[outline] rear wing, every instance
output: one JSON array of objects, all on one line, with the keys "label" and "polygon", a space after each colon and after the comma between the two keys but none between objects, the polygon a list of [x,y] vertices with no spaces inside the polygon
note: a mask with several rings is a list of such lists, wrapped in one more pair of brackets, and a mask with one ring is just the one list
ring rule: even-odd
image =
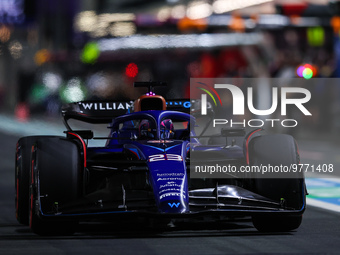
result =
[{"label": "rear wing", "polygon": [[196,102],[194,100],[186,99],[176,99],[174,100],[167,100],[166,102],[166,106],[167,110],[178,111],[186,113],[190,113],[191,106]]},{"label": "rear wing", "polygon": [[[68,119],[74,119],[94,124],[106,124],[111,123],[113,119],[117,117],[125,114],[134,111],[134,101],[84,101],[67,104],[63,106],[61,111],[64,121],[65,126],[68,130],[72,130],[68,123]],[[166,101],[166,110],[178,111],[186,113],[190,113],[190,108],[194,101],[189,99],[177,99]]]},{"label": "rear wing", "polygon": [[193,105],[194,101],[187,99],[176,99],[167,101],[161,96],[154,93],[154,87],[166,86],[166,82],[149,82],[134,82],[135,87],[148,87],[148,92],[134,101],[82,101],[68,104],[62,107],[62,114],[66,128],[72,130],[68,123],[69,118],[95,124],[106,124],[111,123],[114,118],[125,114],[131,112],[154,110],[167,110],[178,111],[186,113],[190,113],[191,106]]},{"label": "rear wing", "polygon": [[83,101],[67,104],[62,107],[62,114],[66,128],[69,130],[72,130],[68,123],[68,119],[74,119],[90,123],[97,124],[102,124],[111,123],[114,118],[127,113],[131,111],[133,106],[133,101]]}]

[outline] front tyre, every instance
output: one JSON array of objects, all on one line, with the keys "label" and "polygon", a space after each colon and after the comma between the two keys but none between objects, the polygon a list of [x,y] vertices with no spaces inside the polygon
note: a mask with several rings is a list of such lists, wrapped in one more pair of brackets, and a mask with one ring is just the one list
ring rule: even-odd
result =
[{"label": "front tyre", "polygon": [[291,231],[297,229],[300,225],[302,221],[302,214],[297,216],[253,216],[252,219],[254,227],[258,230],[262,232],[286,232]]},{"label": "front tyre", "polygon": [[[305,186],[303,173],[296,172],[285,175],[270,176],[270,178],[263,178],[262,172],[253,177],[253,191],[256,193],[282,204],[283,208],[294,212],[289,215],[280,215],[276,216],[274,211],[271,215],[261,216],[253,216],[253,223],[256,229],[260,231],[290,231],[296,229],[300,226],[302,219],[302,214],[305,208]],[[252,139],[249,144],[249,153],[250,165],[261,166],[289,166],[299,164],[299,156],[296,143],[293,137],[288,135],[279,134],[277,135],[269,135],[259,136]]]}]

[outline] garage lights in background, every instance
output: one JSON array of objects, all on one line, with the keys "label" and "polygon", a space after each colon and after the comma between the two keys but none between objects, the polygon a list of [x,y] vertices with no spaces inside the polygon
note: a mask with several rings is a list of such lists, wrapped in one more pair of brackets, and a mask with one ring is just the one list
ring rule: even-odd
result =
[{"label": "garage lights in background", "polygon": [[7,42],[7,40],[8,42],[11,36],[11,31],[9,27],[4,25],[1,25],[0,28],[0,41],[3,43]]},{"label": "garage lights in background", "polygon": [[317,72],[317,70],[315,66],[308,64],[302,64],[304,65],[300,65],[297,69],[296,72],[298,76],[303,78],[305,79],[309,79],[316,76]]},{"label": "garage lights in background", "polygon": [[250,33],[228,33],[204,34],[160,35],[149,36],[145,35],[136,35],[128,37],[102,39],[98,40],[98,45],[100,52],[138,49],[138,50],[182,48],[208,48],[243,45],[255,45],[261,43],[264,39],[262,34],[254,32]]},{"label": "garage lights in background", "polygon": [[240,9],[248,7],[265,3],[269,2],[273,2],[273,0],[246,0],[248,1],[240,0],[236,1],[224,0],[218,0],[214,2],[212,6],[215,13],[218,14],[229,12]]},{"label": "garage lights in background", "polygon": [[201,19],[209,17],[213,13],[212,6],[209,4],[203,1],[194,1],[190,3],[189,4],[186,13],[187,17],[190,19]]},{"label": "garage lights in background", "polygon": [[8,48],[11,55],[14,59],[19,59],[22,55],[23,47],[21,43],[19,41],[15,40],[10,42]]},{"label": "garage lights in background", "polygon": [[25,19],[25,5],[28,4],[28,0],[26,4],[25,2],[27,1],[21,0],[4,0],[0,1],[0,11],[1,15],[0,16],[0,24],[7,24],[20,24],[24,23]]},{"label": "garage lights in background", "polygon": [[81,80],[77,77],[73,77],[67,82],[66,86],[62,87],[60,91],[60,98],[61,98],[63,102],[68,103],[81,101],[85,99],[86,97],[87,91]]},{"label": "garage lights in background", "polygon": [[93,37],[102,37],[110,35],[113,36],[128,36],[136,33],[136,27],[134,23],[136,18],[134,13],[109,13],[97,14],[93,11],[85,11],[79,13],[76,17],[74,23],[75,29],[80,32],[87,32]]},{"label": "garage lights in background", "polygon": [[[248,1],[240,0],[223,0],[209,1],[213,3],[211,4],[204,0],[195,0],[191,1],[186,1],[189,3],[186,5],[179,4],[172,7],[164,7],[159,10],[157,17],[160,21],[165,21],[170,18],[179,19],[186,17],[193,20],[200,19],[208,18],[214,13],[219,14],[226,13],[240,9],[267,3],[269,2],[273,2],[273,0],[246,0]],[[174,4],[175,2],[171,3]]]},{"label": "garage lights in background", "polygon": [[37,84],[34,84],[31,90],[30,95],[30,103],[33,104],[38,104],[43,103],[50,94],[48,89],[45,85],[40,83],[35,83]]},{"label": "garage lights in background", "polygon": [[47,62],[51,59],[51,53],[46,49],[40,49],[42,50],[38,50],[34,56],[34,60],[37,65],[39,66]]},{"label": "garage lights in background", "polygon": [[[114,93],[116,86],[114,86],[110,80],[109,75],[104,72],[101,71],[96,73],[89,75],[86,81],[86,84],[88,88],[89,95],[96,97],[103,98],[107,98]],[[117,80],[119,79],[115,79],[113,80]]]},{"label": "garage lights in background", "polygon": [[[84,11],[77,14],[74,20],[74,26],[76,31],[81,32],[85,32],[94,38],[110,36],[117,37],[122,37],[131,36],[137,34],[137,25],[150,25],[150,20],[153,20],[154,25],[159,25],[159,22],[165,22],[170,19],[180,20],[185,18],[192,20],[208,19],[210,17],[214,14],[222,14],[252,6],[256,6],[274,1],[272,0],[232,0],[217,0],[213,1],[199,0],[193,0],[187,1],[187,4],[175,4],[182,1],[170,0],[171,5],[159,9],[154,18],[150,19],[151,15],[145,15],[144,19],[140,13],[137,17],[134,13],[106,13],[98,14],[94,11]],[[145,23],[141,21],[145,19]]]},{"label": "garage lights in background", "polygon": [[32,104],[38,104],[42,103],[47,100],[51,96],[57,95],[58,94],[63,82],[62,76],[58,73],[54,72],[48,72],[41,74],[38,79],[38,82],[34,84],[31,90],[29,97]]},{"label": "garage lights in background", "polygon": [[49,91],[52,94],[57,92],[61,86],[63,81],[61,75],[57,73],[49,72],[42,74],[42,79],[43,83]]},{"label": "garage lights in background", "polygon": [[84,63],[88,64],[92,64],[96,62],[100,54],[100,50],[97,43],[95,42],[90,42],[86,44],[82,52],[81,57],[81,61]]},{"label": "garage lights in background", "polygon": [[311,28],[307,28],[307,37],[309,45],[312,46],[317,47],[322,46],[324,45],[325,37],[325,33],[323,28],[321,27],[309,27]]},{"label": "garage lights in background", "polygon": [[113,24],[112,24],[110,28],[110,33],[112,36],[119,37],[129,36],[135,34],[137,29],[136,25],[132,22],[117,22]]}]

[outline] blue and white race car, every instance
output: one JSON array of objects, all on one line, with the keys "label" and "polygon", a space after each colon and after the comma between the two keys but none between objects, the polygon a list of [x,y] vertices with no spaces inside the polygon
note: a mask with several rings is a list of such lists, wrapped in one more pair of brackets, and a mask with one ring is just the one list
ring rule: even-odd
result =
[{"label": "blue and white race car", "polygon": [[[246,134],[242,129],[223,130],[220,136],[211,136],[211,141],[228,136],[244,136],[244,146],[203,144],[199,141],[203,138],[195,133],[196,119],[188,113],[188,107],[180,100],[168,105],[164,98],[153,93],[152,88],[158,83],[136,83],[137,86],[150,86],[150,91],[133,102],[110,102],[92,101],[73,103],[65,106],[62,110],[67,136],[31,136],[22,138],[17,142],[15,175],[16,181],[16,217],[20,223],[29,225],[33,232],[40,235],[67,234],[75,232],[79,221],[94,219],[115,219],[121,216],[163,218],[174,221],[208,217],[220,220],[250,216],[256,228],[260,231],[290,231],[299,227],[305,207],[306,190],[303,175],[299,173],[289,178],[265,178],[253,173],[234,176],[229,175],[224,178],[191,178],[191,172],[196,166],[211,162],[238,166],[258,166],[267,164],[278,165],[299,164],[299,156],[295,140],[289,135],[262,135],[259,129]],[[73,130],[68,123],[69,118],[91,123],[108,123],[110,129],[108,137],[94,137],[92,130]],[[87,141],[91,139],[106,139],[105,147],[89,147]]]}]

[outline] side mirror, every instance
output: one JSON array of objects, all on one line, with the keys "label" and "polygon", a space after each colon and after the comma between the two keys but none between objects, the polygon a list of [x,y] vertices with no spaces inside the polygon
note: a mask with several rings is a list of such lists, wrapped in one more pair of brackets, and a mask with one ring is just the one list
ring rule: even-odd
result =
[{"label": "side mirror", "polygon": [[240,137],[245,136],[246,132],[245,133],[245,128],[222,128],[221,131],[221,136],[226,137]]},{"label": "side mirror", "polygon": [[70,131],[67,131],[66,133],[68,138],[69,137],[71,136],[67,133],[71,132],[75,133],[82,137],[82,138],[86,140],[88,139],[92,139],[94,135],[92,130],[74,130]]}]

